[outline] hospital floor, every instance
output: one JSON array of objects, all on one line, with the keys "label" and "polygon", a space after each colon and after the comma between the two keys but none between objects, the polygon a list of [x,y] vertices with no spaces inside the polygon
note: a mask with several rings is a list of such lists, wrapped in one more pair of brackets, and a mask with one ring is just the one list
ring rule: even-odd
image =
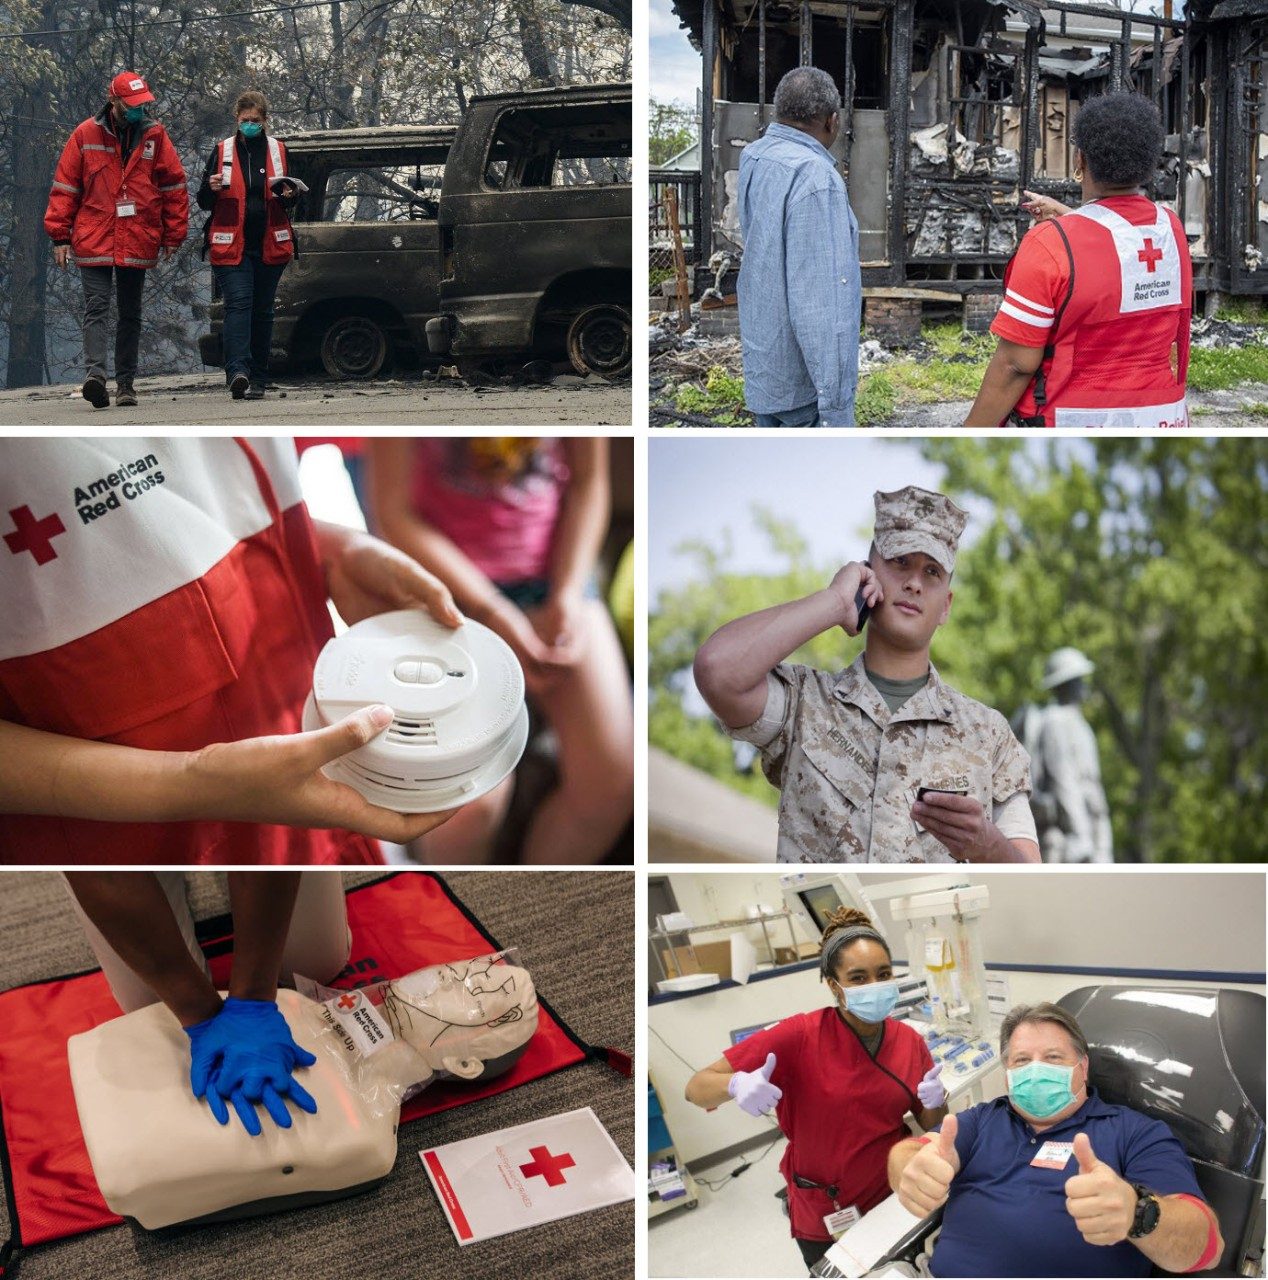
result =
[{"label": "hospital floor", "polygon": [[[778,1166],[786,1144],[782,1138],[766,1153],[763,1145],[696,1172],[700,1202],[695,1209],[681,1208],[658,1216],[648,1224],[648,1272],[651,1277],[806,1277],[806,1270],[799,1250],[789,1234],[788,1222],[777,1194],[783,1184]],[[737,1166],[762,1157],[739,1177],[721,1181]],[[699,1179],[710,1179],[719,1190],[711,1191]]]},{"label": "hospital floor", "polygon": [[[67,1277],[110,1276],[114,1280],[216,1280],[267,1277],[271,1280],[485,1280],[493,1276],[572,1280],[633,1275],[635,1205],[626,1203],[462,1248],[456,1244],[418,1158],[420,1148],[462,1139],[589,1105],[632,1165],[635,1133],[632,1083],[607,1067],[589,1061],[487,1099],[409,1123],[400,1130],[397,1162],[386,1180],[371,1193],[317,1207],[158,1236],[126,1224],[38,1247],[22,1257],[20,1280],[63,1280]],[[580,1038],[594,1045],[634,1049],[633,876],[624,872],[478,872],[448,873],[444,879],[501,945],[519,945],[540,993]],[[0,983],[5,987],[92,968],[95,962],[73,916],[60,874],[4,873],[0,886]],[[227,909],[222,875],[200,872],[191,899],[197,919],[218,914]],[[381,872],[345,873],[345,887],[363,883]],[[9,1234],[1,1196],[0,1241]]]}]

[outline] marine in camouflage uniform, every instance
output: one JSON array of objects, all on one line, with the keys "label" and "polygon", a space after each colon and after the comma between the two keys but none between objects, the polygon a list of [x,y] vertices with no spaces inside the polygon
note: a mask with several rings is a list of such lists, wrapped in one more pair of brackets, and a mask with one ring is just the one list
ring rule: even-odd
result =
[{"label": "marine in camouflage uniform", "polygon": [[[999,806],[1012,802],[1013,837],[1036,840],[1026,797],[1031,789],[1029,759],[1002,714],[947,686],[930,664],[927,682],[892,712],[866,671],[862,653],[845,671],[835,674],[780,661],[767,675],[765,708],[755,723],[726,729],[731,736],[760,748],[764,775],[780,789],[778,861],[812,863],[950,863],[958,860],[946,845],[916,821],[911,810],[920,788],[965,793],[979,801],[986,817],[999,816]],[[888,562],[918,551],[935,560],[949,576],[967,514],[943,495],[910,487],[893,493],[876,493],[875,549]]]}]

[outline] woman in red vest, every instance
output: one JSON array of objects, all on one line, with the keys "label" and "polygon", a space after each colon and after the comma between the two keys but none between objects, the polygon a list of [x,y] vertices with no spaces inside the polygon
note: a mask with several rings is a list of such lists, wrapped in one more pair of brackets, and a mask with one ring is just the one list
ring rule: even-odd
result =
[{"label": "woman in red vest", "polygon": [[1148,99],[1133,93],[1113,93],[1083,102],[1073,128],[1075,175],[1081,182],[1084,203],[1074,210],[1028,192],[1027,209],[1043,220],[1027,233],[1005,273],[1004,297],[991,329],[1000,340],[965,426],[1171,427],[1188,425],[1185,386],[1189,358],[1193,268],[1180,218],[1143,194],[1157,173],[1166,137],[1156,108]]},{"label": "woman in red vest", "polygon": [[264,398],[276,293],[283,270],[294,255],[294,235],[288,212],[300,188],[287,178],[286,146],[266,132],[268,105],[264,94],[253,90],[242,93],[235,104],[236,133],[216,144],[208,158],[197,198],[199,207],[212,214],[205,229],[205,244],[224,306],[223,336],[225,376],[233,399]]}]

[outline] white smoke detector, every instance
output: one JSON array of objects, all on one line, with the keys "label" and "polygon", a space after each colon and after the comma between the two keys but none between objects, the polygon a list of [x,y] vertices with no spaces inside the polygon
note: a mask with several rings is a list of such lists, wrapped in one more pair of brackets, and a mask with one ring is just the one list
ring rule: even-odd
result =
[{"label": "white smoke detector", "polygon": [[362,621],[326,644],[315,665],[312,690],[303,713],[304,730],[320,729],[366,706],[384,703],[395,712],[392,723],[367,744],[325,767],[326,775],[355,789],[371,803],[402,813],[436,812],[464,805],[490,791],[516,767],[527,741],[528,721],[523,673],[511,648],[489,628],[470,620],[457,630],[447,629],[421,611],[396,611]]}]

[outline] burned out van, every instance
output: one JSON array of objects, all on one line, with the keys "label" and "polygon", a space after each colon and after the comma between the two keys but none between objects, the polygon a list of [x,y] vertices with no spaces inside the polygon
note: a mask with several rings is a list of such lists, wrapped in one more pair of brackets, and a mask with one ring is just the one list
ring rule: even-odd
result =
[{"label": "burned out van", "polygon": [[[286,137],[290,171],[308,186],[292,212],[298,255],[282,275],[276,300],[273,363],[324,368],[335,379],[369,379],[394,366],[455,361],[464,367],[567,357],[579,373],[622,374],[630,367],[632,96],[628,84],[527,91],[473,98],[459,125],[397,126],[313,132]],[[222,365],[223,305],[213,290],[210,331],[200,338],[200,354],[207,365]]]},{"label": "burned out van", "polygon": [[632,191],[631,187],[632,87],[608,84],[538,90],[473,99],[445,170],[440,213],[443,262],[440,285],[441,314],[426,327],[432,352],[464,363],[499,362],[527,351],[548,357],[566,353],[577,372],[616,375],[628,372],[630,357]]}]

